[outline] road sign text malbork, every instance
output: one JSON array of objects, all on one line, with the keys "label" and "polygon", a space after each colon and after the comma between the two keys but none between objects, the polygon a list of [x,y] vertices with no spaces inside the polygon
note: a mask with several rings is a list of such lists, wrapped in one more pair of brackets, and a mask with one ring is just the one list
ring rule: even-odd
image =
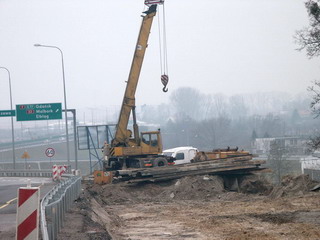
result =
[{"label": "road sign text malbork", "polygon": [[17,121],[26,121],[43,120],[62,119],[62,116],[61,103],[45,103],[43,104],[30,104],[16,105]]}]

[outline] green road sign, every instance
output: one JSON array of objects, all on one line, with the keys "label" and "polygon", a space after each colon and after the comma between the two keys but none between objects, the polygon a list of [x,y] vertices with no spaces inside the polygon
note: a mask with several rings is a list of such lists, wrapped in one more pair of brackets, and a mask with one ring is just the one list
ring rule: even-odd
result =
[{"label": "green road sign", "polygon": [[8,117],[15,116],[15,110],[0,110],[0,117]]},{"label": "green road sign", "polygon": [[62,110],[61,103],[46,103],[42,104],[30,104],[16,105],[16,111],[17,121],[26,121],[45,120],[62,119]]}]

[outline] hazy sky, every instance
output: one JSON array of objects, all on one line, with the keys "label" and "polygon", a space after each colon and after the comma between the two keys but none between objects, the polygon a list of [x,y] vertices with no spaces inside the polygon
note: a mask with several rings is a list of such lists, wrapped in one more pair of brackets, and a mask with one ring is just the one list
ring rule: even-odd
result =
[{"label": "hazy sky", "polygon": [[[182,86],[194,87],[204,93],[223,93],[228,95],[246,93],[272,91],[284,91],[292,93],[304,92],[314,79],[319,79],[320,67],[319,59],[308,60],[304,52],[297,52],[293,37],[296,30],[308,25],[308,20],[303,1],[297,0],[204,0],[200,1],[190,0],[166,0],[165,6],[169,65],[169,93],[163,93],[160,77],[158,34],[157,20],[153,26],[137,92],[137,104],[155,104],[168,101],[170,92]],[[59,46],[64,52],[68,108],[100,107],[121,104],[141,21],[140,15],[144,8],[142,0],[0,0],[0,66],[5,66],[11,71],[13,104],[63,102],[63,90],[60,54],[56,49],[37,48],[32,45],[36,43]],[[0,70],[0,110],[10,108],[7,75],[5,71]]]}]

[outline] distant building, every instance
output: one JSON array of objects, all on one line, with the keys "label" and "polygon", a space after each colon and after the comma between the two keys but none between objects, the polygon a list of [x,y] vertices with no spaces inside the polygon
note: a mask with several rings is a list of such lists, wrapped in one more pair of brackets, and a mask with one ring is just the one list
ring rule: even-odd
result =
[{"label": "distant building", "polygon": [[275,140],[275,138],[256,138],[252,143],[252,153],[254,154],[265,155],[269,153],[270,149],[271,142]]},{"label": "distant building", "polygon": [[252,152],[255,154],[264,155],[268,155],[270,151],[270,149],[271,143],[275,141],[277,144],[286,149],[290,152],[290,155],[306,155],[308,151],[307,145],[308,139],[304,137],[276,137],[274,138],[256,138],[254,142],[253,140],[252,147]]},{"label": "distant building", "polygon": [[312,156],[308,156],[304,158],[301,158],[301,163],[302,173],[304,173],[304,170],[307,169],[320,170],[320,159],[317,154],[313,154]]}]

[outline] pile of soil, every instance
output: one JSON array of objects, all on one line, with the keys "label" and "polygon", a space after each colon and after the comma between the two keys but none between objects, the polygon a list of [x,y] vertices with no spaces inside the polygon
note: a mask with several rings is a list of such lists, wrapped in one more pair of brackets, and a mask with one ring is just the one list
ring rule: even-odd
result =
[{"label": "pile of soil", "polygon": [[187,200],[195,200],[208,199],[213,197],[218,196],[225,191],[224,186],[224,181],[222,177],[218,176],[191,176],[185,177],[180,179],[176,181],[174,185],[169,186],[162,191],[157,198],[164,199]]},{"label": "pile of soil", "polygon": [[314,187],[319,184],[319,183],[310,179],[309,175],[302,175],[296,176],[288,175],[283,177],[280,186],[275,186],[269,196],[274,199],[287,196],[291,197],[292,196],[301,196],[309,192]]},{"label": "pile of soil", "polygon": [[[291,196],[302,195],[310,191],[318,183],[310,179],[308,175],[302,175],[296,176],[288,175],[283,178],[280,186],[273,187],[272,184],[257,175],[249,175],[238,178],[239,189],[234,188],[231,192],[229,187],[225,187],[227,182],[234,182],[232,178],[228,178],[219,176],[190,176],[175,180],[159,183],[144,183],[134,184],[122,183],[102,185],[89,184],[87,188],[91,196],[100,196],[96,199],[107,205],[114,205],[132,203],[143,203],[147,201],[158,202],[165,202],[177,200],[201,200],[205,201],[214,200],[233,200],[234,194],[238,191],[244,195],[255,194],[268,196],[271,198],[278,198],[286,196]],[[237,197],[242,197],[237,193]]]},{"label": "pile of soil", "polygon": [[273,189],[273,185],[264,178],[260,178],[259,176],[255,175],[247,175],[247,176],[240,178],[239,185],[240,191],[243,193],[252,194],[256,194],[269,195],[270,193]]},{"label": "pile of soil", "polygon": [[142,184],[144,183],[132,185],[122,182],[123,183],[101,185],[95,184],[88,184],[87,189],[90,195],[94,197],[102,203],[108,205],[113,205],[133,203],[142,203],[146,201],[152,200],[162,192],[164,187],[165,189],[167,185],[172,185],[175,183],[170,182],[163,184]]},{"label": "pile of soil", "polygon": [[[236,193],[236,190],[232,192],[226,190],[226,178],[219,176],[210,176],[190,176],[168,182],[156,183],[147,183],[133,184],[121,183],[105,185],[94,185],[90,184],[87,188],[89,193],[93,196],[100,196],[96,199],[100,199],[101,203],[108,205],[134,203],[142,203],[147,201],[158,202],[165,202],[179,200],[219,200],[233,200],[234,196],[233,192]],[[260,180],[258,176],[253,175],[251,176],[243,176],[239,182],[239,190],[246,195],[246,194],[254,193],[269,194],[272,188],[271,185],[267,182]]]}]

